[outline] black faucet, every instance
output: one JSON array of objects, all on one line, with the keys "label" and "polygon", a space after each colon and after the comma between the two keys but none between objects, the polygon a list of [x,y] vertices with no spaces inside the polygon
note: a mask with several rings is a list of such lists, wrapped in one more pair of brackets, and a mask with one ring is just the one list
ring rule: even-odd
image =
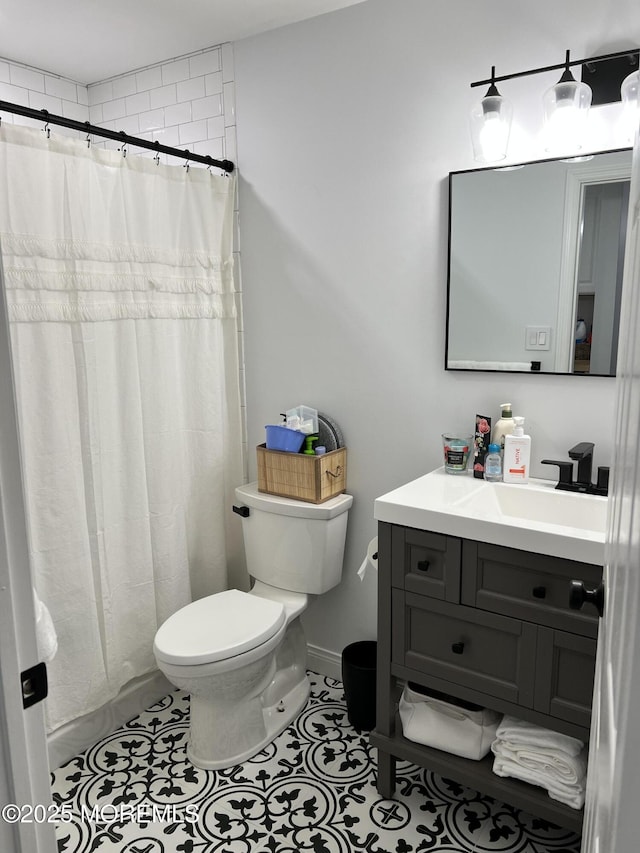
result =
[{"label": "black faucet", "polygon": [[570,459],[578,461],[578,468],[576,484],[580,485],[591,486],[591,480],[594,444],[591,442],[582,442],[573,447],[568,452]]},{"label": "black faucet", "polygon": [[597,480],[596,484],[591,484],[594,444],[590,442],[581,442],[568,451],[569,458],[578,462],[577,480],[573,481],[573,462],[564,460],[542,460],[542,464],[548,464],[557,465],[559,469],[559,480],[555,489],[606,496],[608,493],[609,467],[598,466]]}]

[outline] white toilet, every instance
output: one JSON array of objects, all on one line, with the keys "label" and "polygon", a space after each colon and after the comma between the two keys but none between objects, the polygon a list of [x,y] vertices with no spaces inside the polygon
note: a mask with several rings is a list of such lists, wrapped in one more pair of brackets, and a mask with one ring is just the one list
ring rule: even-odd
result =
[{"label": "white toilet", "polygon": [[345,493],[318,505],[260,493],[256,483],[236,488],[237,511],[243,515],[242,524],[248,572],[256,582],[248,593],[233,589],[197,600],[173,614],[157,631],[153,648],[158,667],[175,686],[191,694],[188,757],[194,765],[206,769],[221,769],[238,764],[261,751],[291,722],[308,700],[309,684],[306,672],[306,642],[299,617],[307,606],[308,596],[322,593],[337,585],[341,580],[348,511],[354,499]]}]

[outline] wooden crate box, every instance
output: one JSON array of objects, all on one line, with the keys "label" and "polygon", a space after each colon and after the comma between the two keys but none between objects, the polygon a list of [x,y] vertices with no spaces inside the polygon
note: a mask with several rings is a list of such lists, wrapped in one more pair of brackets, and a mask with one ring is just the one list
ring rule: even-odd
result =
[{"label": "wooden crate box", "polygon": [[258,480],[258,491],[266,493],[314,503],[321,503],[345,491],[346,487],[346,465],[347,449],[343,448],[320,455],[314,455],[268,450],[264,444],[257,446]]}]

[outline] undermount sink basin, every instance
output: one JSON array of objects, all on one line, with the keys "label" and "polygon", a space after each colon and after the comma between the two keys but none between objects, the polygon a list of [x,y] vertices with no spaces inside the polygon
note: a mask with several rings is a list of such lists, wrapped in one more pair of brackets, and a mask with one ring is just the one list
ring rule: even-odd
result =
[{"label": "undermount sink basin", "polygon": [[456,476],[450,475],[440,468],[377,499],[374,513],[377,520],[491,543],[598,565],[603,565],[608,501],[606,497],[559,491],[551,481],[535,479],[526,484],[491,483],[473,478],[472,472]]},{"label": "undermount sink basin", "polygon": [[498,483],[487,483],[485,488],[476,489],[460,501],[460,507],[466,504],[468,509],[480,513],[486,518],[505,516],[516,519],[523,523],[539,523],[565,528],[575,528],[581,531],[588,531],[604,535],[606,526],[607,499],[589,495],[556,490],[552,487],[533,484],[517,485]]}]

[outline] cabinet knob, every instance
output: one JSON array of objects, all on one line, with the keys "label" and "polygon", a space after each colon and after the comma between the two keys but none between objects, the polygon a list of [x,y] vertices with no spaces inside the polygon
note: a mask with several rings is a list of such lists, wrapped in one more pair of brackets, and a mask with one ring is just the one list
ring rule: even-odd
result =
[{"label": "cabinet knob", "polygon": [[546,588],[543,586],[538,586],[533,588],[532,593],[533,597],[540,599],[544,599],[546,596]]},{"label": "cabinet knob", "polygon": [[453,653],[458,654],[462,654],[464,650],[464,642],[459,641],[452,644],[451,649]]},{"label": "cabinet knob", "polygon": [[599,586],[593,589],[587,589],[582,581],[572,580],[570,586],[569,605],[571,609],[580,610],[585,603],[592,603],[601,618],[603,616],[605,592],[603,582]]},{"label": "cabinet knob", "polygon": [[427,560],[422,560],[417,562],[417,570],[421,572],[426,572],[428,571],[430,566],[430,562]]}]

